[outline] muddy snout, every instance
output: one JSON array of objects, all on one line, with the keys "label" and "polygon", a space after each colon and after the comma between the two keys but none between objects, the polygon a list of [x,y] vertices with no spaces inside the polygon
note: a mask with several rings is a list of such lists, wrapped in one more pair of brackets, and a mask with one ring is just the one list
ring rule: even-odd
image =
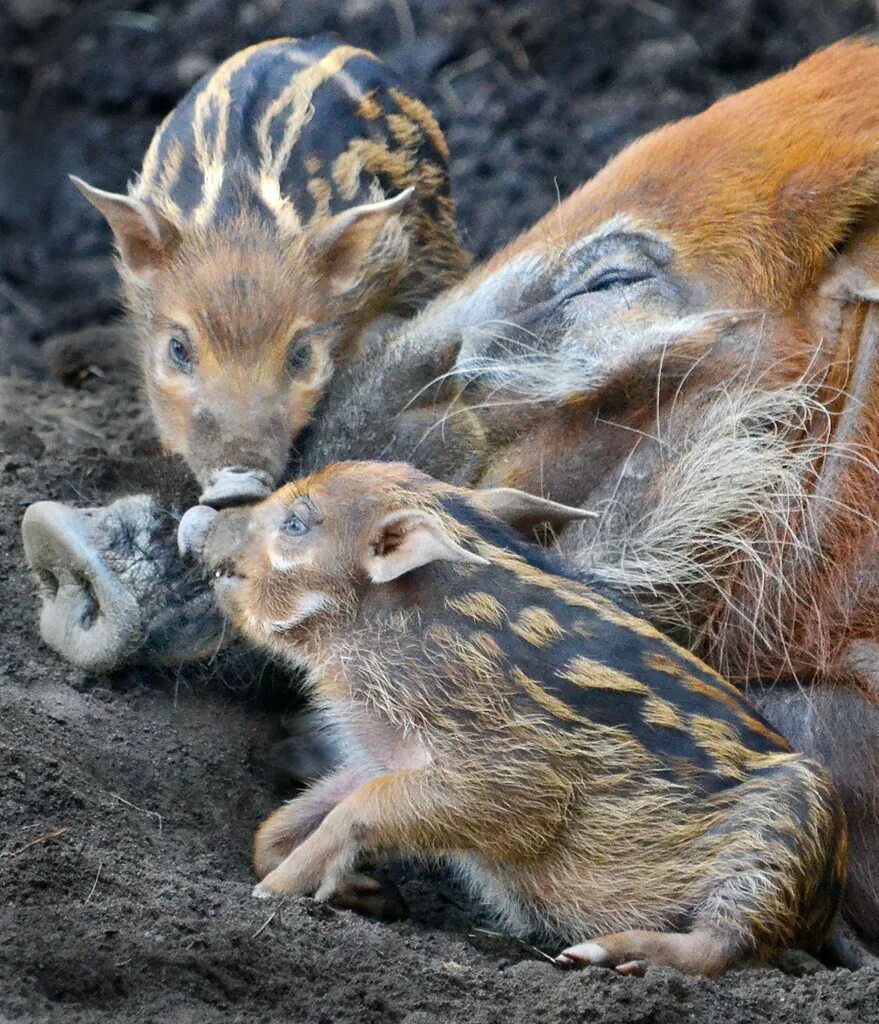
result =
[{"label": "muddy snout", "polygon": [[182,517],[178,527],[177,536],[178,550],[183,560],[190,563],[202,561],[207,539],[211,529],[220,513],[214,508],[201,504],[190,508]]},{"label": "muddy snout", "polygon": [[149,495],[132,495],[102,507],[74,508],[52,501],[37,502],[26,511],[21,527],[26,557],[41,589],[40,629],[44,641],[65,659],[88,671],[106,671],[134,662],[173,666],[210,656],[226,643],[226,622],[200,569],[187,567],[177,554],[177,516]]},{"label": "muddy snout", "polygon": [[275,481],[271,474],[266,471],[234,466],[215,470],[209,473],[203,490],[199,498],[200,504],[217,509],[255,502],[267,496],[274,490]]},{"label": "muddy snout", "polygon": [[191,507],[183,516],[177,529],[177,541],[179,553],[184,563],[195,566],[209,585],[219,608],[234,621],[236,617],[238,592],[242,581],[237,564],[248,533],[249,509],[228,509],[221,511],[202,505]]},{"label": "muddy snout", "polygon": [[40,501],[26,510],[22,524],[23,542],[27,561],[40,583],[42,598],[40,629],[46,643],[73,664],[88,671],[108,670],[121,662],[142,643],[141,613],[137,602],[108,567],[97,544],[88,512],[50,501]]},{"label": "muddy snout", "polygon": [[210,578],[234,573],[234,564],[242,548],[248,532],[249,511],[244,509],[228,509],[221,512],[204,505],[198,505],[189,509],[180,520],[177,532],[178,549],[181,557],[187,564],[197,563]]}]

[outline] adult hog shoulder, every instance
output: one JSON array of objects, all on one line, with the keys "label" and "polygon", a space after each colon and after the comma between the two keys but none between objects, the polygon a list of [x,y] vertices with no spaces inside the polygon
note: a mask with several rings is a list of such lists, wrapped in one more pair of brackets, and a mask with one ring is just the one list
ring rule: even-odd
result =
[{"label": "adult hog shoulder", "polygon": [[303,669],[318,702],[345,737],[346,763],[267,819],[255,839],[256,895],[315,894],[320,900],[365,883],[355,873],[362,858],[392,854],[449,860],[510,928],[576,942],[559,956],[560,965],[606,965],[628,974],[658,963],[692,973],[717,975],[746,955],[769,956],[794,943],[817,950],[830,929],[845,873],[846,833],[843,813],[823,771],[787,746],[729,683],[594,587],[574,578],[511,529],[583,519],[590,513],[504,488],[471,492],[441,483],[404,464],[344,463],[292,484],[250,509],[188,512],[180,527],[181,548],[198,554],[214,578],[219,600],[247,636]]},{"label": "adult hog shoulder", "polygon": [[200,81],[167,117],[151,141],[140,176],[126,195],[105,192],[74,178],[81,192],[104,214],[115,236],[121,277],[147,391],[163,446],[185,458],[203,487],[202,500],[215,506],[258,498],[272,491],[287,462],[290,443],[308,424],[338,362],[354,356],[362,329],[380,313],[410,314],[463,274],[469,261],[457,240],[444,137],[430,111],[371,53],[325,36],[304,40],[278,39],[242,50]]}]

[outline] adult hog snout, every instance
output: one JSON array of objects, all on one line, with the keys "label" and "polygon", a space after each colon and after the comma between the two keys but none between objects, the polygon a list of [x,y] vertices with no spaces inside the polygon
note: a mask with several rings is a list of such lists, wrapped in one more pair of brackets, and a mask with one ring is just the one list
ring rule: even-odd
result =
[{"label": "adult hog snout", "polygon": [[149,496],[126,497],[102,508],[77,509],[52,501],[39,502],[27,508],[22,525],[25,556],[41,587],[40,631],[44,641],[66,659],[86,671],[106,671],[134,661],[165,665],[194,660],[214,651],[225,640],[225,623],[200,572],[182,566],[176,549],[174,517]]},{"label": "adult hog snout", "polygon": [[40,620],[41,633],[46,643],[81,668],[94,671],[108,669],[124,659],[127,652],[139,646],[142,636],[140,609],[132,596],[128,594],[108,567],[95,543],[87,514],[55,502],[44,501],[28,507],[22,525],[25,553],[28,563],[40,582],[43,602]]}]

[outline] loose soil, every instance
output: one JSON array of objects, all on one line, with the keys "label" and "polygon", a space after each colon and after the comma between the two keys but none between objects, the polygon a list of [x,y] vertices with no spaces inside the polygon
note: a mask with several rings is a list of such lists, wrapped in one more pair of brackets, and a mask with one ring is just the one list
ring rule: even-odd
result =
[{"label": "loose soil", "polygon": [[654,1022],[867,1022],[879,1019],[879,971],[828,971],[801,961],[792,971],[748,967],[713,983],[654,969],[638,980],[595,969],[578,974],[557,972],[537,949],[491,933],[491,926],[451,880],[411,868],[392,872],[412,910],[404,923],[382,924],[302,900],[268,905],[251,899],[250,842],[255,825],[284,795],[269,755],[294,699],[264,665],[218,658],[208,667],[171,673],[132,668],[107,677],[85,676],[45,648],[38,637],[36,588],[23,566],[18,524],[28,503],[47,497],[87,505],[146,490],[185,507],[194,491],[179,465],[161,458],[132,387],[113,372],[70,389],[46,380],[43,341],[65,331],[110,323],[117,312],[107,233],[63,179],[72,170],[107,188],[120,188],[136,167],[153,127],[186,87],[214,61],[257,38],[331,30],[380,52],[423,90],[442,116],[454,157],[453,176],[467,243],[482,256],[535,219],[634,136],[789,65],[819,45],[872,24],[872,7],[860,2],[725,0],[710,5],[656,0],[504,3],[443,0],[312,2],[79,2],[8,0],[0,16],[0,222],[4,237],[0,263],[0,390],[0,1021],[335,1022]]}]

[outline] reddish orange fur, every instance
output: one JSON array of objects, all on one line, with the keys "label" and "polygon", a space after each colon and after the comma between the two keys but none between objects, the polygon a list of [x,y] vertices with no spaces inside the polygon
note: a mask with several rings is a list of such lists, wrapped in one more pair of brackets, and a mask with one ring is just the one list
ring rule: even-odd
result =
[{"label": "reddish orange fur", "polygon": [[[307,370],[291,381],[284,365],[290,339],[325,320],[331,297],[326,294],[319,263],[308,258],[305,239],[271,239],[262,225],[245,223],[228,226],[185,240],[163,269],[162,288],[153,300],[155,322],[186,325],[196,349],[203,392],[235,409],[242,425],[247,423],[249,406],[278,402],[287,442],[296,437],[306,425],[331,372],[333,335],[312,338],[312,355]],[[168,374],[158,386],[147,376],[147,387],[161,388],[161,416],[156,418],[163,442],[168,449],[190,457],[192,400],[180,375]],[[349,314],[350,329],[336,358],[377,310],[367,303]],[[150,337],[146,344],[164,344],[164,334],[155,341]],[[250,247],[240,245],[242,236],[251,239]]]},{"label": "reddish orange fur", "polygon": [[668,125],[635,142],[577,192],[494,259],[495,264],[524,249],[563,247],[622,210],[675,240],[681,266],[699,278],[709,272],[719,293],[738,303],[760,299],[775,308],[790,310],[799,295],[817,282],[834,247],[849,235],[852,226],[879,198],[879,146],[876,129],[879,118],[879,95],[865,86],[879,73],[879,48],[869,40],[841,42],[815,54],[795,69],[721,101],[697,116]]},{"label": "reddish orange fur", "polygon": [[[698,623],[691,641],[702,656],[740,685],[795,680],[804,689],[786,688],[784,727],[830,767],[853,821],[852,878],[846,910],[867,938],[879,940],[876,918],[879,895],[877,792],[870,771],[879,698],[879,316],[872,307],[879,298],[879,46],[868,38],[838,43],[816,54],[789,72],[716,104],[700,115],[660,129],[633,144],[584,186],[469,279],[473,290],[523,260],[562,265],[581,241],[616,217],[667,242],[673,255],[668,272],[693,290],[689,310],[742,312],[740,325],[707,330],[703,359],[695,358],[684,390],[660,396],[658,371],[635,388],[620,387],[610,396],[590,389],[569,401],[489,410],[492,450],[480,483],[513,485],[571,503],[592,502],[595,490],[622,473],[638,444],[649,451],[652,436],[672,418],[702,425],[711,412],[699,399],[733,383],[768,392],[815,382],[828,417],[815,416],[806,429],[828,446],[802,482],[809,496],[805,513],[781,524],[773,561],[758,568],[746,557],[718,583],[716,605]],[[650,478],[640,500],[661,494],[667,468],[660,453],[643,457],[638,470]],[[564,548],[577,558],[576,540]],[[844,721],[845,736],[832,731]]]},{"label": "reddish orange fur", "polygon": [[[789,72],[719,102],[701,114],[664,127],[635,142],[568,199],[471,277],[476,285],[522,254],[538,254],[551,260],[620,214],[672,243],[675,272],[707,290],[707,307],[765,313],[759,360],[749,346],[713,358],[692,375],[693,391],[736,377],[758,375],[761,387],[773,388],[798,382],[810,370],[825,372],[824,403],[837,418],[852,404],[842,392],[850,392],[867,306],[856,286],[879,288],[879,92],[866,86],[879,75],[879,45],[867,39],[842,42],[819,52]],[[752,677],[773,678],[794,672],[804,678],[857,677],[839,661],[852,640],[877,638],[879,587],[863,567],[876,551],[879,508],[879,376],[854,400],[860,404],[854,444],[860,454],[835,466],[834,513],[822,511],[821,562],[778,568],[797,575],[796,598],[782,616],[788,631],[754,661],[753,636],[737,636],[738,625],[726,623],[721,605],[703,653],[721,655],[724,668],[743,682]],[[539,488],[545,468],[587,446],[627,446],[588,415],[601,404],[591,397],[580,405],[534,411],[530,424],[519,408],[505,453],[488,473],[492,482]],[[626,407],[626,424],[649,432],[655,412],[651,395],[642,410]],[[739,597],[747,602],[750,580],[741,580]],[[576,501],[578,496],[555,490],[557,500]],[[860,681],[872,698],[879,695],[862,675]]]}]

